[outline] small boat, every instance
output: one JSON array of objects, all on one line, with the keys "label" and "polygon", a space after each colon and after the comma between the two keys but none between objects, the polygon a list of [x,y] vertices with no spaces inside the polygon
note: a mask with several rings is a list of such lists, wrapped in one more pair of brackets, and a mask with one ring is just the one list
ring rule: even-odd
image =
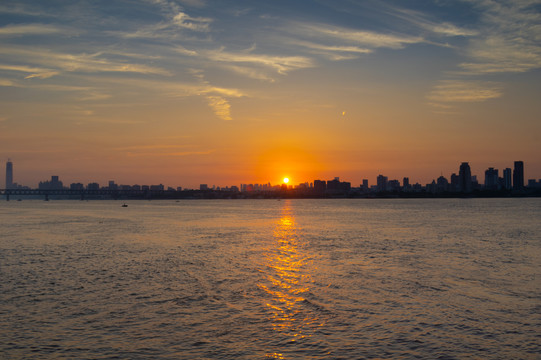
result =
[{"label": "small boat", "polygon": [[128,205],[124,203],[122,206],[123,207],[128,207]]}]

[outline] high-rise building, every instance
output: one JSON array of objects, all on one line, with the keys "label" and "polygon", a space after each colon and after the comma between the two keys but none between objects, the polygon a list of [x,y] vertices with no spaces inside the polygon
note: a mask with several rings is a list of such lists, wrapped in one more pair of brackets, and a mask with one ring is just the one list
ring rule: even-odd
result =
[{"label": "high-rise building", "polygon": [[377,180],[377,190],[380,192],[387,191],[388,181],[388,177],[387,177],[383,175],[378,175]]},{"label": "high-rise building", "polygon": [[453,173],[450,178],[451,184],[450,182],[450,187],[451,191],[459,191],[459,177],[457,174]]},{"label": "high-rise building", "polygon": [[313,187],[316,192],[323,193],[327,190],[326,183],[324,180],[314,180],[313,185]]},{"label": "high-rise building", "polygon": [[6,189],[10,189],[13,188],[13,165],[9,158],[6,164],[6,176],[5,187]]},{"label": "high-rise building", "polygon": [[459,191],[468,193],[472,191],[473,187],[472,181],[471,170],[469,165],[468,162],[464,162],[460,165],[459,172]]},{"label": "high-rise building", "polygon": [[368,179],[363,179],[362,182],[362,189],[366,191],[369,190],[369,186]]},{"label": "high-rise building", "polygon": [[513,178],[513,189],[518,190],[520,190],[524,188],[524,165],[523,161],[515,161],[514,163]]},{"label": "high-rise building", "polygon": [[498,188],[498,179],[499,175],[498,174],[498,170],[491,167],[485,171],[485,189],[490,190],[497,190]]},{"label": "high-rise building", "polygon": [[403,180],[403,187],[405,188],[409,188],[410,185],[409,181],[409,177],[404,177]]},{"label": "high-rise building", "polygon": [[504,168],[503,175],[504,187],[506,190],[510,190],[512,187],[512,172],[510,168],[506,168],[505,170]]}]

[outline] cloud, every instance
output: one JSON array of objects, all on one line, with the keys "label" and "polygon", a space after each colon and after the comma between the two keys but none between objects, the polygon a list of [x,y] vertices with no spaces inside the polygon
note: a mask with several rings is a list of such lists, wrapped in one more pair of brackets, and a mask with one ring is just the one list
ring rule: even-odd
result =
[{"label": "cloud", "polygon": [[336,61],[341,60],[345,60],[357,58],[359,54],[369,54],[374,52],[374,50],[368,48],[351,45],[350,46],[344,45],[325,45],[312,42],[308,41],[294,40],[289,44],[307,48],[313,51],[312,53],[323,55],[331,59]]},{"label": "cloud", "polygon": [[294,33],[299,33],[306,36],[318,38],[320,41],[329,40],[336,40],[346,44],[351,44],[371,48],[386,48],[399,49],[411,44],[419,43],[424,41],[423,37],[400,34],[388,34],[371,31],[353,29],[323,24],[297,23],[291,31]]},{"label": "cloud", "polygon": [[195,82],[189,83],[184,83],[169,81],[162,81],[143,79],[118,79],[112,78],[102,79],[102,82],[109,82],[113,84],[122,83],[123,86],[127,86],[132,89],[137,88],[153,94],[161,94],[161,96],[176,97],[185,97],[196,96],[204,98],[217,117],[226,120],[232,120],[230,108],[229,98],[238,98],[247,96],[244,92],[233,88],[226,88],[214,86],[207,81],[202,71],[196,69],[192,69],[192,74],[195,78]]},{"label": "cloud", "polygon": [[56,52],[48,49],[13,47],[5,47],[1,50],[4,56],[13,58],[47,67],[47,69],[35,68],[41,71],[26,71],[32,67],[23,66],[0,65],[0,67],[7,70],[31,72],[37,73],[33,77],[39,77],[44,78],[48,76],[57,75],[52,73],[60,71],[75,72],[89,72],[93,73],[108,72],[123,72],[145,74],[170,75],[170,72],[161,68],[140,64],[129,63],[111,60],[105,57],[106,53],[102,52],[98,52],[91,54],[72,54]]},{"label": "cloud", "polygon": [[262,80],[272,82],[276,80],[268,75],[263,71],[249,67],[247,67],[232,65],[227,64],[222,67],[226,69],[246,77],[257,80]]},{"label": "cloud", "polygon": [[232,120],[230,112],[231,105],[229,103],[226,99],[220,96],[212,95],[208,95],[207,98],[209,105],[217,116],[224,120]]},{"label": "cloud", "polygon": [[8,25],[0,28],[0,37],[9,37],[29,35],[47,35],[65,31],[57,27],[51,25],[41,24],[21,24],[17,25]]},{"label": "cloud", "polygon": [[39,68],[26,66],[22,65],[14,65],[0,64],[0,70],[30,73],[32,74],[27,76],[26,75],[25,79],[38,78],[45,79],[59,74],[59,72],[48,69]]},{"label": "cloud", "polygon": [[230,89],[211,86],[204,78],[202,73],[198,72],[194,75],[198,78],[202,85],[202,88],[198,90],[200,94],[205,95],[209,105],[212,109],[216,116],[217,116],[223,120],[232,120],[231,111],[230,112],[231,106],[229,102],[226,97],[230,97],[237,98],[245,95],[237,89]]},{"label": "cloud", "polygon": [[312,59],[302,56],[282,56],[259,54],[253,54],[249,52],[227,52],[223,48],[213,51],[208,51],[204,53],[207,59],[218,62],[233,63],[242,63],[266,67],[273,69],[280,74],[285,74],[290,71],[298,69],[309,68],[315,66]]},{"label": "cloud", "polygon": [[0,78],[0,86],[3,87],[17,87],[18,85],[14,82],[8,79],[6,79]]},{"label": "cloud", "polygon": [[[480,17],[477,31],[467,35],[471,36],[463,52],[468,59],[457,65],[461,70],[448,74],[453,75],[458,79],[444,81],[435,86],[427,98],[435,103],[466,102],[485,101],[503,96],[503,87],[499,84],[492,82],[471,79],[506,73],[521,73],[541,68],[541,14],[532,7],[541,5],[541,0],[518,0],[506,2],[493,0],[469,0],[470,4],[479,11]],[[455,30],[448,27],[450,34]]]},{"label": "cloud", "polygon": [[48,72],[36,73],[26,76],[25,79],[30,79],[35,78],[46,79],[55,76],[59,74],[59,72],[55,71],[50,71]]},{"label": "cloud", "polygon": [[524,1],[502,2],[490,0],[484,0],[477,2],[472,2],[474,6],[478,7],[481,12],[481,21],[482,29],[480,35],[471,41],[466,51],[472,61],[461,63],[460,67],[470,74],[474,75],[496,73],[526,72],[534,69],[541,68],[541,23],[541,13],[532,7],[541,5],[541,1]]},{"label": "cloud", "polygon": [[445,80],[436,85],[427,97],[431,101],[438,103],[474,102],[480,102],[501,97],[503,93],[500,85],[492,82],[473,81],[453,80]]},{"label": "cloud", "polygon": [[175,25],[181,28],[188,29],[194,31],[202,31],[204,32],[209,31],[209,25],[213,20],[209,18],[197,17],[192,17],[183,12],[180,12],[174,16],[172,22]]},{"label": "cloud", "polygon": [[210,31],[210,25],[213,21],[213,19],[205,17],[192,17],[185,12],[177,5],[171,2],[158,0],[152,2],[159,5],[164,12],[165,20],[155,24],[145,26],[133,32],[119,32],[117,31],[109,33],[128,39],[144,38],[155,39],[163,38],[164,39],[173,39],[179,36],[178,30],[189,30],[192,32],[206,33]]},{"label": "cloud", "polygon": [[460,27],[449,22],[444,22],[429,18],[427,15],[421,12],[408,9],[393,7],[389,7],[387,11],[394,19],[399,19],[419,29],[428,31],[428,35],[433,35],[449,37],[470,37],[478,34],[478,30]]}]

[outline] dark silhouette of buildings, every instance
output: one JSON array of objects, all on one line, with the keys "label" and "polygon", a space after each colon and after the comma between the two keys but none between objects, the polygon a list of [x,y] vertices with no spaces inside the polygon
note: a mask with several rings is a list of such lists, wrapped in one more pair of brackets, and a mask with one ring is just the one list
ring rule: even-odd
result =
[{"label": "dark silhouette of buildings", "polygon": [[485,171],[485,189],[488,190],[498,190],[499,186],[499,179],[498,170],[493,168],[492,166]]},{"label": "dark silhouette of buildings", "polygon": [[523,161],[515,161],[514,163],[513,178],[513,189],[516,190],[522,190],[524,187],[524,165]]},{"label": "dark silhouette of buildings", "polygon": [[318,193],[323,193],[327,190],[326,183],[324,180],[314,180],[313,185],[314,191]]},{"label": "dark silhouette of buildings", "polygon": [[13,165],[9,158],[6,164],[6,168],[5,187],[7,189],[11,189],[14,187],[13,180]]},{"label": "dark silhouette of buildings", "polygon": [[464,162],[460,165],[459,172],[459,191],[466,193],[472,192],[473,188],[472,178],[470,166],[469,166],[468,162]]},{"label": "dark silhouette of buildings", "polygon": [[240,186],[218,187],[203,184],[196,190],[169,187],[165,189],[164,185],[124,185],[109,181],[108,185],[102,187],[97,183],[89,183],[86,187],[81,183],[73,183],[68,187],[64,187],[58,176],[52,176],[50,181],[40,182],[38,190],[20,186],[13,182],[13,165],[9,159],[6,165],[6,189],[0,189],[0,195],[6,196],[9,201],[9,195],[47,196],[60,196],[84,199],[130,198],[149,199],[226,198],[311,198],[380,197],[463,197],[541,196],[541,180],[531,179],[525,185],[523,161],[515,161],[513,173],[510,168],[503,169],[503,177],[499,178],[499,171],[491,167],[485,170],[484,184],[478,184],[477,176],[473,176],[468,162],[460,163],[459,174],[452,173],[449,181],[442,175],[424,186],[418,183],[411,184],[408,177],[404,177],[401,185],[399,180],[389,180],[388,176],[378,175],[376,184],[369,187],[367,179],[363,179],[359,187],[351,187],[351,182],[342,182],[337,176],[332,180],[314,180],[313,184],[305,183],[296,185],[244,184]]},{"label": "dark silhouette of buildings", "polygon": [[41,190],[61,190],[63,189],[63,185],[62,181],[60,181],[58,176],[52,176],[50,181],[48,181],[40,182],[38,188]]},{"label": "dark silhouette of buildings", "polygon": [[510,168],[506,168],[503,172],[503,188],[507,190],[511,190],[512,188],[512,172]]},{"label": "dark silhouette of buildings", "polygon": [[383,175],[378,175],[377,180],[377,189],[380,193],[381,192],[387,191],[388,177],[387,177]]}]

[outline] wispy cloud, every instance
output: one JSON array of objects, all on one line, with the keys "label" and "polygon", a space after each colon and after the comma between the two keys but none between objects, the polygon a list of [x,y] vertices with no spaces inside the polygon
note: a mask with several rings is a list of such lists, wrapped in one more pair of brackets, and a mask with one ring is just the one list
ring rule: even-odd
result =
[{"label": "wispy cloud", "polygon": [[504,4],[498,1],[490,0],[485,0],[474,3],[482,12],[481,19],[483,30],[480,36],[471,41],[467,50],[472,61],[459,64],[465,71],[474,75],[478,74],[512,72],[524,72],[534,69],[541,68],[541,13],[534,10],[533,6],[540,6],[541,2],[537,0],[525,1],[515,1]]},{"label": "wispy cloud", "polygon": [[261,54],[256,54],[249,52],[226,52],[223,47],[217,50],[204,52],[205,56],[212,61],[230,63],[241,63],[261,66],[273,69],[280,74],[285,74],[290,71],[300,69],[314,67],[314,63],[312,59],[304,56],[281,56]]},{"label": "wispy cloud", "polygon": [[430,17],[426,14],[421,12],[403,8],[395,7],[387,7],[387,14],[391,16],[391,18],[400,20],[420,30],[424,30],[427,34],[427,36],[436,35],[434,36],[455,37],[470,37],[478,34],[478,30],[469,28],[461,27],[455,24]]},{"label": "wispy cloud", "polygon": [[19,24],[17,25],[8,25],[0,28],[0,37],[8,37],[28,35],[48,35],[65,31],[58,27],[52,25],[42,24]]},{"label": "wispy cloud", "polygon": [[185,13],[181,11],[174,16],[172,20],[172,24],[173,24],[180,28],[188,29],[194,31],[201,31],[205,32],[209,30],[209,25],[212,21],[212,19],[203,17],[192,17]]},{"label": "wispy cloud", "polygon": [[135,31],[129,32],[110,32],[124,38],[130,39],[142,38],[157,39],[162,38],[169,39],[173,39],[179,36],[178,30],[189,30],[190,32],[201,33],[206,33],[210,31],[210,25],[213,21],[213,19],[206,17],[193,17],[188,14],[179,6],[174,3],[163,1],[152,1],[158,4],[164,9],[166,20],[150,25],[144,26]]},{"label": "wispy cloud", "polygon": [[346,60],[356,58],[358,55],[374,53],[373,49],[351,45],[326,45],[308,41],[297,40],[293,40],[288,42],[292,45],[300,46],[309,49],[314,54],[322,55],[332,60]]},{"label": "wispy cloud", "polygon": [[443,102],[461,102],[482,101],[503,96],[503,86],[492,82],[470,79],[505,73],[519,73],[541,68],[541,13],[534,10],[533,6],[541,6],[541,0],[518,0],[510,2],[505,2],[493,0],[481,0],[479,1],[469,1],[473,7],[480,11],[480,20],[477,31],[472,34],[464,50],[467,60],[457,65],[461,70],[448,73],[448,80],[437,85],[427,97],[430,101]]},{"label": "wispy cloud", "polygon": [[[16,47],[4,47],[2,50],[4,57],[11,57],[16,60],[23,58],[25,62],[47,67],[44,71],[36,71],[34,77],[44,77],[44,74],[61,71],[74,72],[91,72],[95,73],[106,72],[122,72],[147,74],[170,75],[170,72],[161,68],[141,64],[121,62],[106,58],[106,53],[102,52],[98,52],[90,54],[71,54],[58,52],[48,49]],[[7,67],[12,67],[12,70],[17,71],[34,72],[32,71],[25,71],[25,66],[18,66],[4,65],[0,65],[7,69]]]},{"label": "wispy cloud", "polygon": [[453,80],[446,80],[435,86],[427,98],[437,104],[444,103],[471,102],[480,102],[501,97],[503,93],[500,84],[491,82],[475,81]]},{"label": "wispy cloud", "polygon": [[0,86],[5,87],[10,87],[17,86],[17,84],[13,81],[8,79],[4,79],[0,78]]},{"label": "wispy cloud", "polygon": [[200,84],[200,85],[196,90],[199,95],[204,95],[206,98],[210,107],[212,108],[215,115],[224,120],[232,120],[231,111],[231,106],[227,98],[237,98],[245,95],[237,89],[222,88],[213,86],[206,80],[205,80],[203,72],[199,70],[193,70],[193,74]]},{"label": "wispy cloud", "polygon": [[411,44],[419,43],[425,40],[419,36],[413,36],[405,34],[396,34],[354,29],[328,25],[324,24],[295,23],[293,31],[302,34],[306,36],[318,38],[322,40],[333,40],[342,42],[344,44],[349,44],[371,48],[386,48],[399,49]]},{"label": "wispy cloud", "polygon": [[26,75],[25,79],[38,78],[45,79],[56,75],[60,72],[49,69],[39,68],[22,65],[14,65],[0,64],[0,70],[9,71],[29,73],[31,74],[27,76]]}]

